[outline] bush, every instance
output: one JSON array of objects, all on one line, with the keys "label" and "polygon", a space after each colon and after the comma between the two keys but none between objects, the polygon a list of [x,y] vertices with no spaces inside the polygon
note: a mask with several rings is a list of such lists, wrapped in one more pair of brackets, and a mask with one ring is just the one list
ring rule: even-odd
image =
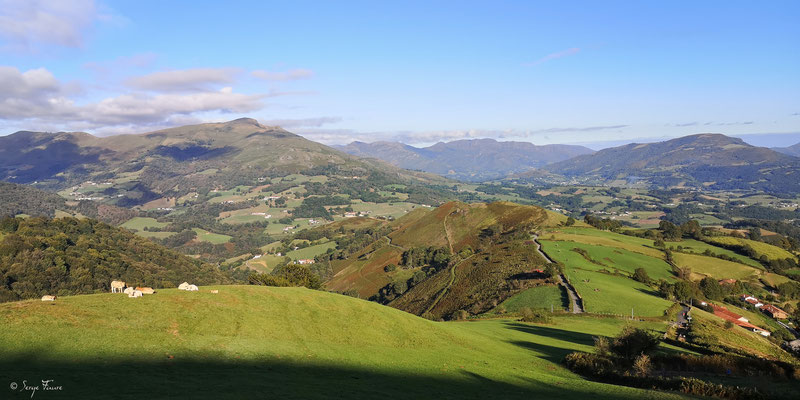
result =
[{"label": "bush", "polygon": [[612,341],[610,349],[614,354],[625,360],[633,362],[635,358],[642,354],[647,354],[656,349],[660,342],[659,335],[644,329],[629,326],[624,328],[622,332]]},{"label": "bush", "polygon": [[384,269],[385,272],[391,272],[396,270],[397,269],[397,265],[393,264],[389,264],[385,266]]},{"label": "bush", "polygon": [[536,310],[536,311],[530,309],[526,307],[521,310],[522,322],[541,323],[551,323],[552,319],[550,315],[543,311]]},{"label": "bush", "polygon": [[633,279],[639,282],[646,283],[644,284],[648,284],[651,280],[647,272],[644,268],[636,268],[634,273],[633,275]]}]

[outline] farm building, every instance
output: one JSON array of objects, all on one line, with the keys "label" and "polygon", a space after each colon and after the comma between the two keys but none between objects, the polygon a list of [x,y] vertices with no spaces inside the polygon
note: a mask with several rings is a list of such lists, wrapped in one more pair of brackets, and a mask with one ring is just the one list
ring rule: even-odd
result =
[{"label": "farm building", "polygon": [[711,306],[714,312],[714,315],[731,322],[736,325],[748,330],[766,337],[770,336],[770,332],[752,324],[745,318],[728,310],[728,309],[724,307],[718,306],[712,304]]},{"label": "farm building", "polygon": [[761,307],[761,310],[768,315],[775,319],[787,319],[789,315],[783,310],[771,304],[768,304]]},{"label": "farm building", "polygon": [[760,308],[765,305],[756,298],[752,296],[742,294],[740,298],[741,300],[750,304],[756,307],[756,308]]}]

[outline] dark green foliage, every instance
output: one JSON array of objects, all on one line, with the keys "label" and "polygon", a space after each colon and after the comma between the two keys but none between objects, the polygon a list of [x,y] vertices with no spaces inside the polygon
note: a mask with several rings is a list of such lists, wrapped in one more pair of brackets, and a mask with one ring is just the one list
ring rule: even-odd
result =
[{"label": "dark green foliage", "polygon": [[528,307],[524,307],[520,312],[521,316],[521,321],[525,322],[534,323],[539,323],[546,324],[552,322],[552,317],[546,312],[542,310],[532,310]]},{"label": "dark green foliage", "polygon": [[657,333],[638,328],[626,326],[620,334],[611,341],[609,347],[610,351],[619,358],[632,362],[638,356],[642,354],[649,354],[657,348],[660,342],[659,336]]},{"label": "dark green foliage", "polygon": [[287,287],[295,287],[302,286],[311,289],[321,289],[322,283],[318,275],[314,274],[307,266],[296,264],[287,264],[278,267],[270,274],[254,273],[249,276],[249,283],[256,285]]},{"label": "dark green foliage", "polygon": [[124,280],[130,285],[157,287],[175,287],[184,280],[203,285],[229,282],[228,278],[215,267],[179,254],[123,229],[116,228],[95,220],[68,218],[51,219],[41,218],[15,219],[6,218],[0,221],[3,234],[0,240],[0,299],[9,300],[39,297],[46,294],[59,295],[90,293],[109,290],[111,280]]},{"label": "dark green foliage", "polygon": [[699,285],[700,289],[705,297],[712,300],[719,300],[723,298],[725,294],[722,287],[716,279],[710,277],[706,277],[701,280]]},{"label": "dark green foliage", "polygon": [[662,220],[659,224],[659,230],[661,230],[663,237],[667,240],[679,240],[682,236],[682,232],[680,227],[666,220]]},{"label": "dark green foliage", "polygon": [[329,220],[333,220],[333,218],[325,206],[340,205],[349,205],[351,201],[341,196],[315,196],[304,199],[301,205],[294,209],[292,213],[294,217],[311,218],[324,218]]},{"label": "dark green foliage", "polygon": [[789,282],[785,282],[777,286],[778,291],[784,298],[789,299],[800,299],[800,283],[791,281]]},{"label": "dark green foliage", "polygon": [[635,280],[642,283],[649,284],[651,280],[647,272],[644,268],[636,268],[632,277]]},{"label": "dark green foliage", "polygon": [[420,247],[412,248],[403,252],[401,264],[406,268],[425,267],[431,267],[435,270],[441,270],[447,266],[451,258],[451,254],[448,248],[444,247]]},{"label": "dark green foliage", "polygon": [[572,216],[568,217],[565,223],[565,226],[573,226],[576,222],[576,221]]},{"label": "dark green foliage", "polygon": [[599,229],[606,230],[614,230],[618,229],[622,227],[622,223],[617,220],[605,219],[601,219],[593,216],[588,213],[584,218],[584,222]]},{"label": "dark green foliage", "polygon": [[54,217],[56,209],[65,209],[65,200],[56,194],[42,191],[29,186],[9,183],[0,181],[0,217],[7,216],[14,216],[20,214],[26,214],[34,216],[39,216]]}]

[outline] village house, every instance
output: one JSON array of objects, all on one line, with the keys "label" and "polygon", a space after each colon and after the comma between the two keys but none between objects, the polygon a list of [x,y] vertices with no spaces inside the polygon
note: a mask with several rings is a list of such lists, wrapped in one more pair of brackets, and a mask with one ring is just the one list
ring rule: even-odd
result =
[{"label": "village house", "polygon": [[743,294],[740,298],[741,300],[750,304],[757,308],[761,308],[764,304],[761,302],[756,298],[755,297]]},{"label": "village house", "polygon": [[718,283],[721,285],[732,285],[736,283],[738,281],[735,279],[723,279],[718,281]]},{"label": "village house", "polygon": [[357,213],[353,212],[346,212],[344,216],[346,217],[344,218],[349,218],[356,217],[357,215]]},{"label": "village house", "polygon": [[768,331],[764,330],[764,329],[752,324],[745,318],[728,310],[727,308],[711,304],[713,311],[714,315],[731,322],[736,325],[748,330],[766,337],[770,336],[772,334]]},{"label": "village house", "polygon": [[310,264],[314,264],[315,262],[315,260],[311,259],[299,259],[298,261],[297,259],[297,264],[304,265]]},{"label": "village house", "polygon": [[771,304],[767,304],[760,308],[762,312],[763,312],[770,316],[774,319],[786,319],[789,317],[788,313],[781,309]]}]

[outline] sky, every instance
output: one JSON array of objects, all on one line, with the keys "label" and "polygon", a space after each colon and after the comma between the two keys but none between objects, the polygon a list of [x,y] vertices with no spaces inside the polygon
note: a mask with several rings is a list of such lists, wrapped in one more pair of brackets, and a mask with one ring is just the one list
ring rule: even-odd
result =
[{"label": "sky", "polygon": [[389,140],[416,145],[470,138],[528,141],[536,144],[581,143],[597,148],[604,143],[657,140],[704,132],[722,133],[778,145],[790,145],[800,139],[800,1],[702,1],[641,2],[621,1],[408,1],[398,2],[264,1],[184,2],[180,1],[0,0],[0,135],[22,130],[83,131],[101,136],[145,132],[173,126],[251,117],[327,144]]}]

